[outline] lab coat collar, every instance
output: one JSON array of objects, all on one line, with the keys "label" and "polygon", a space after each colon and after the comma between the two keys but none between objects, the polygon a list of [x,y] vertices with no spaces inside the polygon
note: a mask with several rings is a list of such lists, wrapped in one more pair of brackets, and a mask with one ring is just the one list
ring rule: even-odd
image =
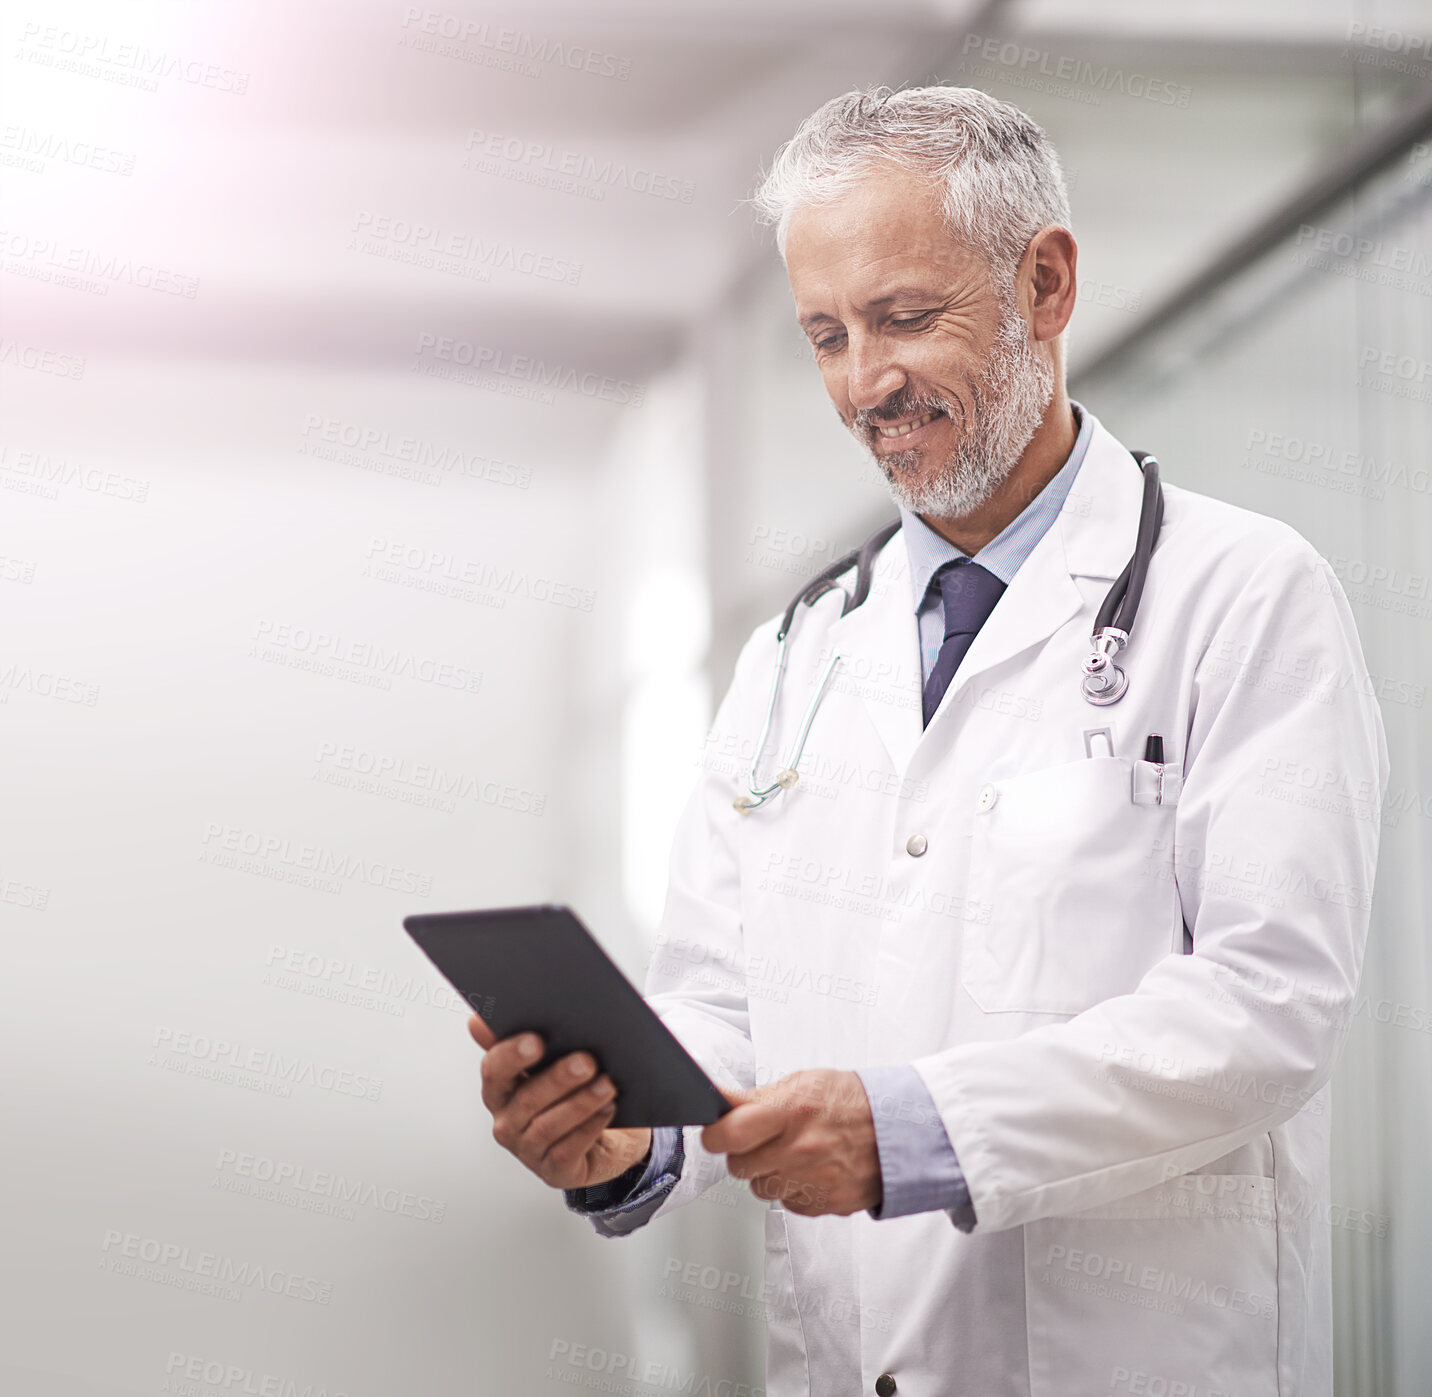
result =
[{"label": "lab coat collar", "polygon": [[1084,597],[1074,577],[1115,579],[1133,552],[1142,493],[1142,476],[1130,453],[1095,418],[1093,439],[1074,485],[1057,520],[1031,552],[975,638],[928,728],[921,727],[922,680],[917,622],[909,609],[909,560],[904,544],[893,540],[881,552],[875,566],[871,594],[866,603],[831,623],[828,645],[841,653],[860,699],[898,771],[904,774],[923,736],[941,722],[962,691],[992,669],[1045,640],[1080,611]]}]

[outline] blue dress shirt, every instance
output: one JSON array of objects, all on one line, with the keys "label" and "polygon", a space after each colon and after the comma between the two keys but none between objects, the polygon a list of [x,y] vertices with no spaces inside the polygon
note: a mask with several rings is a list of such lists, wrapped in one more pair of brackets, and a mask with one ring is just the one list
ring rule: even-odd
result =
[{"label": "blue dress shirt", "polygon": [[[882,1201],[869,1215],[881,1219],[945,1209],[959,1228],[969,1233],[977,1223],[964,1176],[930,1093],[913,1065],[865,1067],[856,1071],[871,1103],[882,1179]],[[679,1179],[684,1160],[681,1131],[673,1127],[654,1128],[648,1157],[617,1178],[592,1188],[565,1191],[568,1207],[590,1216],[601,1235],[619,1236],[646,1223]],[[1092,438],[1092,418],[1077,402],[1070,402],[1079,429],[1073,449],[1063,466],[1023,511],[972,558],[1008,585],[1063,508]],[[934,664],[944,636],[941,592],[929,584],[940,567],[965,554],[902,506],[899,510],[909,565],[914,608],[919,631],[923,683]]]},{"label": "blue dress shirt", "polygon": [[[1064,465],[1033,500],[1001,533],[982,548],[972,559],[1008,585],[1064,507],[1092,437],[1093,421],[1079,403],[1071,403],[1079,428],[1073,448]],[[918,515],[899,508],[908,559],[913,600],[919,626],[923,677],[928,677],[943,640],[943,608],[939,589],[930,590],[930,582],[939,567],[966,555],[928,526]]]}]

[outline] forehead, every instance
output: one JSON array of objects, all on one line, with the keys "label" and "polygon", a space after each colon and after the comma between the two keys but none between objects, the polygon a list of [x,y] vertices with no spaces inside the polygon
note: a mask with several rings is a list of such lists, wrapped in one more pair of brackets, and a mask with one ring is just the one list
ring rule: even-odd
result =
[{"label": "forehead", "polygon": [[930,178],[888,165],[874,166],[847,190],[826,203],[799,206],[793,211],[787,228],[786,265],[799,316],[830,310],[832,302],[866,304],[897,286],[923,286],[933,290],[961,280],[981,277],[984,265],[976,252],[952,238],[943,221],[937,188]]}]

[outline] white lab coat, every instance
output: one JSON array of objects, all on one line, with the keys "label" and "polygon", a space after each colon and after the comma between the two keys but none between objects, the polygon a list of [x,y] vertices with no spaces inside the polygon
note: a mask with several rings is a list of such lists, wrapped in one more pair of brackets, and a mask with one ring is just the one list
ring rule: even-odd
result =
[{"label": "white lab coat", "polygon": [[[976,638],[928,729],[921,728],[921,672],[906,550],[900,533],[882,550],[870,599],[843,619],[837,592],[800,611],[774,734],[782,758],[831,647],[844,657],[813,726],[797,786],[745,817],[732,810],[765,712],[777,621],[759,626],[742,651],[671,853],[670,888],[646,990],[656,1010],[717,1081],[750,1089],[801,1068],[913,1063],[929,1089],[967,1179],[979,1226],[967,1236],[942,1211],[893,1220],[767,1213],[768,1390],[772,1397],[857,1397],[890,1372],[900,1397],[1070,1397],[1098,1393],[1321,1397],[1330,1394],[1329,1078],[1349,1017],[1363,952],[1388,766],[1382,726],[1346,599],[1326,562],[1288,525],[1173,487],[1130,648],[1121,656],[1131,687],[1112,708],[1086,704],[1078,685],[1095,611],[1133,550],[1143,478],[1129,454],[1099,423],[1064,510],[1028,558]],[[1151,732],[1162,735],[1171,777],[1163,805],[1133,804],[1130,771]],[[694,1198],[724,1173],[687,1129],[685,1173],[661,1213]],[[1085,731],[1109,727],[1115,755],[1086,757]]]}]

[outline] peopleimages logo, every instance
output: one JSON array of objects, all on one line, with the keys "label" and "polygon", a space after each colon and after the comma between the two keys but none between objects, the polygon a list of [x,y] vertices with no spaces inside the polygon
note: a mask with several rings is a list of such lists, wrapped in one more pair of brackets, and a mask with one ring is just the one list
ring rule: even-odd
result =
[{"label": "peopleimages logo", "polygon": [[45,162],[52,160],[105,173],[132,176],[136,156],[132,153],[101,146],[89,141],[77,140],[48,131],[12,124],[0,128],[0,164],[29,170],[35,173],[43,173],[46,167]]},{"label": "peopleimages logo", "polygon": [[166,1380],[163,1390],[184,1397],[199,1397],[201,1385],[209,1389],[242,1394],[246,1397],[346,1397],[345,1393],[335,1390],[330,1394],[326,1387],[280,1375],[171,1350],[165,1363]]},{"label": "peopleimages logo", "polygon": [[72,488],[122,501],[145,503],[149,497],[150,481],[122,475],[114,471],[82,466],[63,457],[55,457],[43,451],[28,449],[12,450],[7,443],[0,445],[0,486],[53,499],[58,498],[60,488]]},{"label": "peopleimages logo", "polygon": [[[186,1061],[217,1069],[212,1075],[227,1082],[236,1072],[267,1080],[279,1089],[268,1094],[291,1095],[293,1086],[308,1086],[374,1102],[380,1100],[384,1080],[331,1064],[273,1050],[254,1047],[202,1033],[162,1026],[154,1032],[150,1065],[165,1067]],[[209,1075],[201,1071],[189,1075]]]},{"label": "peopleimages logo", "polygon": [[555,147],[540,141],[473,129],[467,140],[464,167],[540,185],[546,175],[571,182],[573,188],[590,188],[599,200],[609,187],[690,205],[696,189],[693,182],[607,158],[601,159],[572,149]]},{"label": "peopleimages logo", "polygon": [[440,10],[407,5],[402,22],[403,45],[536,77],[541,63],[626,82],[630,71],[630,59],[570,42],[538,36],[530,32]]},{"label": "peopleimages logo", "polygon": [[480,234],[450,230],[404,218],[364,210],[356,215],[348,250],[384,255],[436,270],[472,275],[479,280],[489,280],[493,269],[578,286],[583,265],[564,258],[496,240],[485,240]]},{"label": "peopleimages logo", "polygon": [[0,366],[14,366],[59,377],[78,380],[84,377],[87,361],[81,356],[51,347],[20,343],[14,340],[0,338]]},{"label": "peopleimages logo", "polygon": [[363,1207],[424,1222],[442,1223],[446,1210],[446,1202],[394,1187],[380,1187],[376,1182],[264,1156],[225,1148],[218,1151],[216,1181],[225,1191],[248,1194],[268,1201],[291,1202],[308,1212],[330,1211],[323,1205],[336,1204],[341,1214],[351,1220],[354,1208]]},{"label": "peopleimages logo", "polygon": [[1432,255],[1422,249],[1406,245],[1388,244],[1379,239],[1356,236],[1345,230],[1302,223],[1294,239],[1295,245],[1320,253],[1329,253],[1337,257],[1363,261],[1374,267],[1426,277],[1432,274]]},{"label": "peopleimages logo", "polygon": [[1190,1302],[1268,1321],[1277,1319],[1275,1298],[1218,1282],[1211,1284],[1205,1279],[1156,1266],[1055,1243],[1049,1246],[1043,1277],[1046,1283],[1065,1284],[1060,1271],[1107,1284],[1109,1298],[1124,1298],[1123,1291],[1135,1296],[1146,1291],[1177,1302]]},{"label": "peopleimages logo", "polygon": [[381,860],[360,857],[278,834],[254,830],[218,821],[208,821],[203,838],[199,861],[221,867],[237,867],[242,871],[260,871],[281,881],[317,886],[326,891],[340,891],[346,885],[363,885],[423,898],[430,896],[433,876]]},{"label": "peopleimages logo", "polygon": [[1186,109],[1191,102],[1192,88],[1163,78],[1113,67],[1070,55],[1057,55],[1001,36],[970,33],[964,38],[962,71],[980,72],[980,64],[970,61],[971,54],[985,65],[982,76],[995,77],[1011,85],[1073,98],[1096,106],[1105,93],[1121,94],[1152,103]]},{"label": "peopleimages logo", "polygon": [[463,665],[405,651],[319,629],[268,619],[258,620],[249,657],[388,690],[395,676],[475,694],[480,690],[483,676]]},{"label": "peopleimages logo", "polygon": [[519,466],[460,447],[398,433],[384,428],[311,413],[305,417],[300,451],[326,459],[335,459],[382,473],[407,475],[406,466],[425,473],[424,483],[438,484],[447,474],[522,489],[531,487],[531,467]]},{"label": "peopleimages logo", "polygon": [[477,777],[472,774],[327,740],[320,745],[314,779],[330,784],[359,790],[453,813],[461,800],[540,817],[545,811],[546,795],[510,783]]},{"label": "peopleimages logo", "polygon": [[10,229],[0,229],[0,256],[11,260],[4,264],[5,271],[76,289],[98,289],[101,294],[107,294],[110,284],[122,283],[137,288],[189,299],[197,295],[199,279],[153,263],[50,238],[41,237]]},{"label": "peopleimages logo", "polygon": [[257,1289],[281,1296],[327,1305],[331,1302],[332,1282],[168,1241],[107,1228],[102,1241],[102,1269],[115,1274],[125,1274],[180,1288],[198,1289],[210,1294],[216,1290],[225,1299],[241,1299],[245,1290]]},{"label": "peopleimages logo", "polygon": [[594,589],[536,574],[511,565],[500,565],[487,559],[463,559],[446,552],[399,540],[371,537],[363,576],[502,608],[509,595],[590,613],[597,597]]},{"label": "peopleimages logo", "polygon": [[[548,1365],[543,1378],[572,1385],[577,1383],[610,1391],[631,1392],[630,1384],[637,1383],[691,1397],[766,1397],[766,1389],[762,1386],[681,1368],[664,1360],[641,1358],[631,1354],[563,1339],[553,1339],[548,1352]],[[614,1382],[624,1384],[620,1387],[611,1386]]]},{"label": "peopleimages logo", "polygon": [[0,703],[7,703],[11,692],[29,693],[61,702],[93,707],[98,703],[99,684],[73,677],[12,662],[0,669]]},{"label": "peopleimages logo", "polygon": [[524,384],[536,389],[573,391],[623,406],[640,407],[644,399],[646,385],[553,363],[524,354],[512,354],[494,347],[423,332],[418,337],[415,352],[420,358],[418,368],[426,358],[473,371],[476,376],[491,375],[492,379]]},{"label": "peopleimages logo", "polygon": [[158,79],[172,79],[196,86],[244,96],[251,74],[179,53],[151,49],[143,43],[112,39],[109,35],[84,32],[28,20],[20,33],[21,47],[16,56],[87,76],[98,77],[151,92],[158,90]]}]

